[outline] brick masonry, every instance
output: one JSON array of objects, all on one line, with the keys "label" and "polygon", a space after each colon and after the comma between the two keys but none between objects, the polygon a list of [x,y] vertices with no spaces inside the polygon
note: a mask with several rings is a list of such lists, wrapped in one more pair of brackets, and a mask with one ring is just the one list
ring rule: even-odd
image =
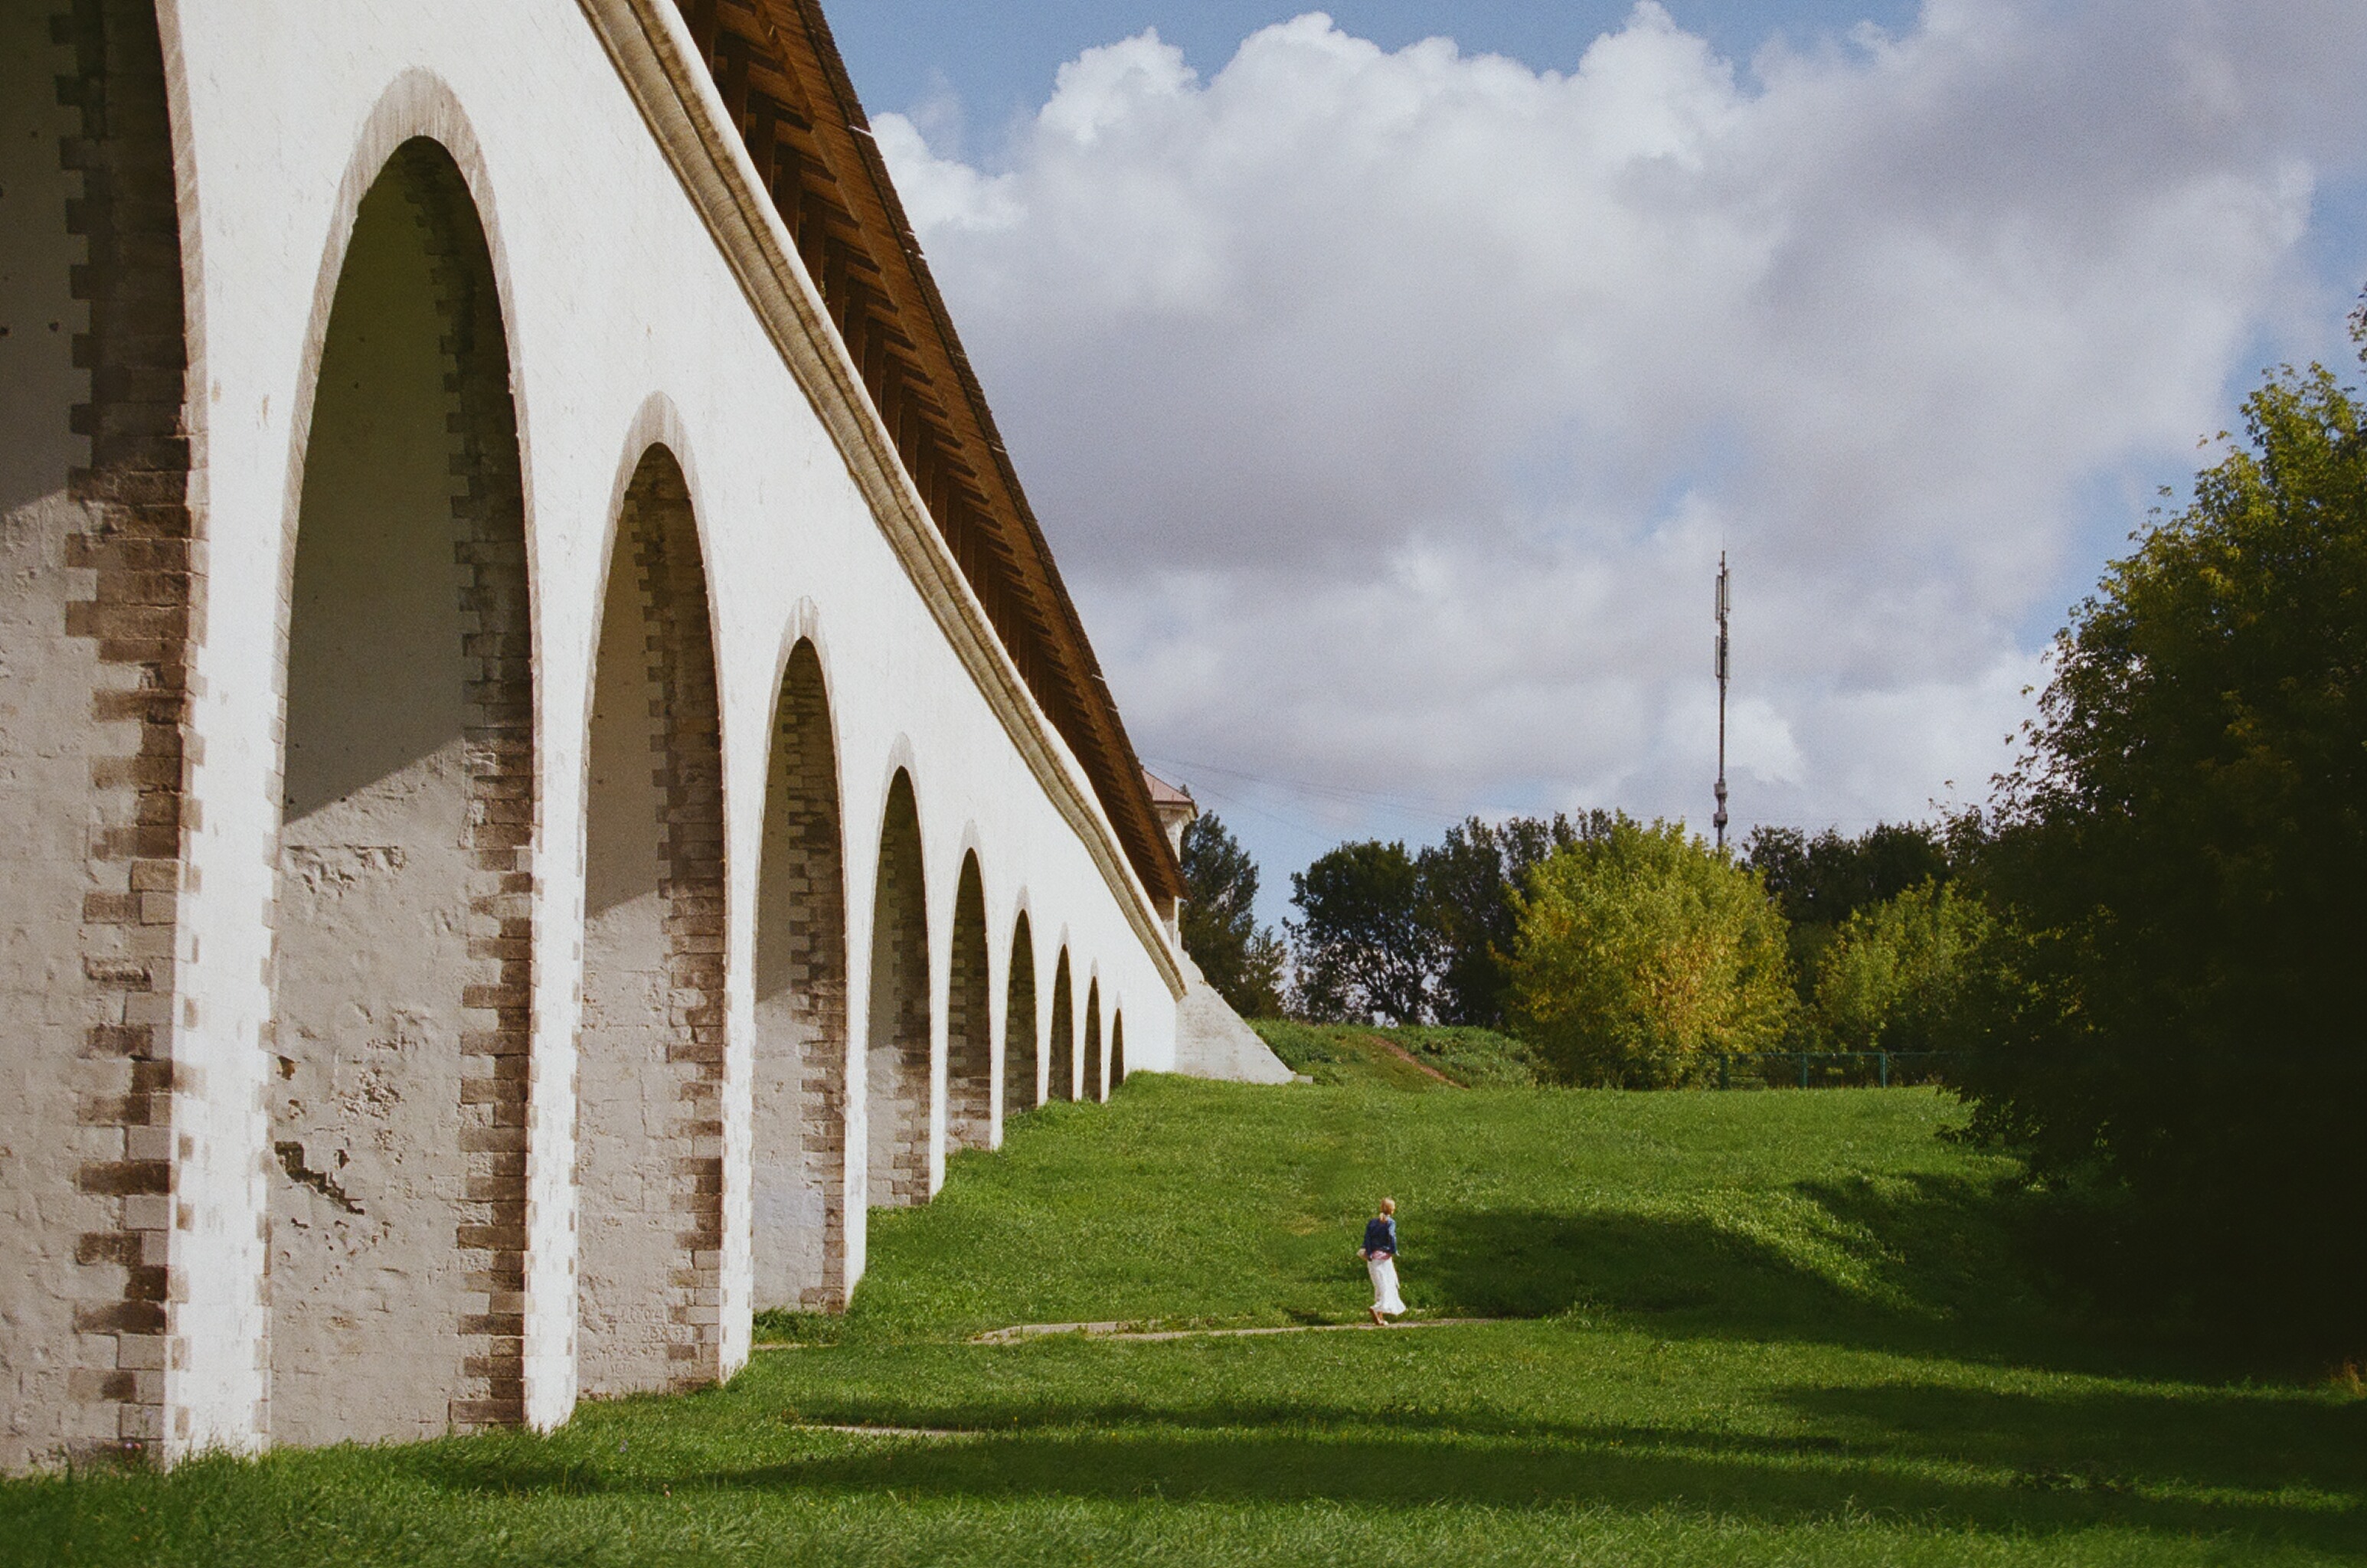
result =
[{"label": "brick masonry", "polygon": [[[0,954],[1,1091],[0,1469],[104,1454],[139,1460],[379,1434],[345,1420],[336,1377],[348,1367],[402,1394],[413,1426],[552,1425],[585,1393],[694,1385],[731,1371],[747,1341],[749,1161],[784,1151],[822,1239],[794,1304],[842,1306],[864,1267],[866,1201],[922,1201],[946,1139],[1079,1084],[1070,964],[1134,998],[1127,1044],[1150,1066],[1169,1062],[1172,1031],[1154,998],[1176,968],[1082,764],[1034,705],[908,491],[950,481],[900,472],[855,344],[752,208],[740,149],[701,163],[708,83],[676,72],[669,11],[637,0],[154,6],[150,0],[52,0],[4,19],[11,135],[0,339],[0,863],[16,897]],[[288,837],[288,649],[317,385],[348,235],[391,155],[432,257],[441,397],[417,443],[435,527],[394,685],[454,693],[429,801],[396,839]],[[283,1058],[329,1009],[284,1013],[281,959],[308,912],[281,897],[288,852],[325,846],[434,855],[425,922],[349,921],[356,964],[430,976],[354,995],[401,1027],[354,1032],[385,1058],[424,1047],[379,1144],[322,1142],[407,1182],[406,1264],[372,1280],[388,1353],[312,1359],[314,1426],[295,1421],[283,1351],[356,1297],[297,1292],[272,1234],[293,1185],[343,1214],[310,1147],[282,1160]],[[757,912],[783,652],[804,637],[787,720],[812,742],[796,964],[795,1137],[750,1137],[751,1064],[761,1056]],[[634,771],[649,872],[628,966],[611,964],[598,866],[602,622],[617,562],[633,608]],[[583,1313],[615,1218],[648,1244],[611,1300],[630,1355]],[[1025,908],[1066,963],[1051,999],[1034,941],[1001,993],[983,992]],[[17,257],[35,260],[55,296],[25,307]],[[650,439],[683,457],[630,482]],[[434,923],[434,964],[390,934]],[[303,983],[334,999],[337,970],[323,963]],[[998,1024],[1020,1047],[977,1058]]]},{"label": "brick masonry", "polygon": [[92,697],[91,820],[81,938],[89,1022],[84,1054],[98,1082],[84,1100],[82,1120],[117,1143],[109,1156],[85,1163],[77,1183],[99,1213],[77,1248],[90,1285],[75,1321],[85,1345],[76,1397],[114,1410],[113,1433],[90,1440],[85,1450],[143,1457],[167,1438],[166,1371],[180,1350],[171,1337],[173,1179],[174,999],[188,765],[189,637],[200,605],[202,558],[187,503],[192,450],[183,421],[187,361],[176,186],[162,51],[152,7],[136,0],[82,0],[56,20],[54,37],[74,49],[75,73],[58,84],[62,100],[80,111],[80,132],[62,148],[62,164],[83,179],[68,224],[88,245],[73,290],[88,307],[88,331],[75,343],[75,363],[89,372],[90,400],[74,409],[74,430],[89,440],[89,466],[73,473],[68,490],[89,523],[68,545],[65,567],[92,573],[93,597],[68,609],[63,632],[95,644],[100,678]]},{"label": "brick masonry", "polygon": [[1082,1054],[1084,1086],[1082,1098],[1093,1102],[1104,1101],[1107,1097],[1105,1086],[1105,1065],[1103,1055],[1103,1036],[1100,989],[1097,976],[1088,986],[1083,1029]]},{"label": "brick masonry", "polygon": [[1030,920],[1024,910],[1015,919],[1007,988],[1003,1070],[1003,1114],[1006,1119],[1036,1108],[1040,1103],[1036,964]]},{"label": "brick masonry", "polygon": [[442,149],[413,142],[398,154],[418,167],[413,178],[439,265],[449,326],[454,539],[469,698],[464,733],[469,818],[462,843],[470,863],[460,1091],[465,1182],[456,1233],[469,1294],[459,1325],[462,1359],[448,1420],[459,1431],[523,1420],[527,1119],[538,815],[531,614],[520,465],[507,342],[485,240],[473,205]]},{"label": "brick masonry", "polygon": [[1055,1100],[1076,1100],[1076,1038],[1070,956],[1064,946],[1057,962],[1053,985],[1048,1052],[1048,1099]]},{"label": "brick masonry", "polygon": [[981,878],[975,855],[965,856],[955,905],[947,1009],[947,1099],[946,1141],[947,1150],[989,1147],[993,1141],[993,1070],[988,943]]},{"label": "brick masonry", "polygon": [[[579,1167],[603,1171],[581,1197],[588,1217],[607,1211],[633,1231],[621,1245],[627,1253],[654,1246],[659,1256],[629,1257],[624,1279],[656,1287],[638,1292],[606,1351],[608,1371],[586,1379],[594,1393],[698,1385],[720,1375],[722,1230],[722,1083],[725,1060],[725,896],[719,718],[707,581],[686,482],[673,454],[656,446],[642,460],[618,521],[619,568],[633,573],[634,624],[603,627],[603,640],[640,631],[642,686],[603,695],[629,713],[646,707],[650,792],[619,792],[614,809],[655,808],[657,952],[634,955],[653,964],[634,1014],[598,1021],[591,1016],[595,976],[587,975],[586,1048],[619,1051],[628,1100],[604,1108],[588,1104],[579,1122]],[[630,662],[605,667],[602,676],[634,674]],[[620,1138],[614,1150],[589,1146],[606,1134]],[[587,1032],[605,1021],[612,1037],[595,1042]]]},{"label": "brick masonry", "polygon": [[847,1300],[848,1055],[843,831],[828,694],[813,642],[800,638],[788,659],[775,724],[758,894],[754,1112],[755,1228],[753,1266],[757,1309],[844,1310]]},{"label": "brick masonry", "polygon": [[928,971],[928,928],[922,846],[911,775],[899,772],[889,793],[875,886],[871,998],[868,1034],[869,1202],[874,1207],[910,1207],[928,1201],[932,1061]]},{"label": "brick masonry", "polygon": [[396,150],[364,198],[341,271],[312,416],[290,587],[279,838],[275,897],[271,1213],[268,1432],[284,1440],[428,1436],[523,1419],[526,1135],[536,818],[532,663],[521,472],[505,333],[487,244],[461,173],[440,145],[416,138]]},{"label": "brick masonry", "polygon": [[663,527],[649,529],[644,583],[654,611],[653,676],[666,717],[659,776],[665,809],[663,838],[669,1022],[674,1033],[665,1059],[678,1072],[680,1113],[669,1130],[680,1255],[674,1278],[676,1339],[669,1353],[685,1384],[696,1385],[719,1376],[722,1226],[721,1096],[725,1047],[725,894],[720,722],[705,570],[680,470],[669,463],[659,474],[644,513],[663,518]]}]

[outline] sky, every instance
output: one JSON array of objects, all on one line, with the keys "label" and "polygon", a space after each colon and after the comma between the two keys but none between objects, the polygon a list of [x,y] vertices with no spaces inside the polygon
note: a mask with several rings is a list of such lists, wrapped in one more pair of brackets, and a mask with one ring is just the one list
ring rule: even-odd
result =
[{"label": "sky", "polygon": [[2351,0],[1672,0],[1658,5],[1350,2],[1319,13],[1243,0],[834,1],[828,12],[887,158],[1142,757],[1225,818],[1262,863],[1262,915],[1286,915],[1289,873],[1346,838],[1432,841],[1460,818],[1610,807],[1708,826],[1717,743],[1711,584],[1722,551],[1735,573],[1728,766],[1738,838],[1759,822],[1857,829],[1986,799],[2067,613],[2170,486],[2173,507],[2266,365],[2319,359],[2358,372],[2342,324],[2367,277],[2367,142],[2354,110],[2367,66],[2367,6]]}]

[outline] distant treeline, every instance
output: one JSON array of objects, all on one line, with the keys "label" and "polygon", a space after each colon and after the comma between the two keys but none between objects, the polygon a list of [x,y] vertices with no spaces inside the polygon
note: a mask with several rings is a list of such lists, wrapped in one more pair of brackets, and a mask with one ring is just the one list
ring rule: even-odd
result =
[{"label": "distant treeline", "polygon": [[1948,836],[1932,824],[1882,824],[1856,837],[1761,827],[1738,857],[1721,856],[1674,826],[1599,812],[1460,823],[1433,846],[1373,841],[1342,844],[1294,876],[1287,942],[1251,917],[1257,871],[1217,818],[1203,817],[1186,840],[1186,871],[1199,916],[1187,915],[1187,942],[1212,982],[1246,1015],[1506,1029],[1537,1044],[1565,1081],[1654,1088],[1701,1080],[1721,1051],[1933,1049],[1930,995],[1951,985],[1963,951],[1983,924],[1978,904],[1947,889],[1955,866]]}]

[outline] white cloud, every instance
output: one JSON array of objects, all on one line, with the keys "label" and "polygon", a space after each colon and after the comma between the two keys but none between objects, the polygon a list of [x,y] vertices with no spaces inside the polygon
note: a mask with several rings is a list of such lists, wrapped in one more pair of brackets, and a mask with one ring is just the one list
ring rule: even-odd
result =
[{"label": "white cloud", "polygon": [[2189,465],[2266,333],[2326,332],[2351,282],[2312,278],[2300,251],[2318,180],[2358,174],[2349,85],[2367,74],[2367,8],[2353,5],[1930,0],[1917,28],[1730,65],[1648,1],[1565,76],[1429,41],[1390,54],[1313,14],[1258,33],[1206,81],[1151,32],[1083,53],[989,169],[935,154],[910,120],[880,115],[878,132],[1143,750],[1257,773],[1500,806],[1614,804],[1704,819],[1716,716],[1708,680],[1708,578],[1721,547],[1736,561],[1738,697],[1731,744],[1738,818],[1855,823],[1983,795],[2041,665],[2029,628],[2096,567],[2095,491]]}]

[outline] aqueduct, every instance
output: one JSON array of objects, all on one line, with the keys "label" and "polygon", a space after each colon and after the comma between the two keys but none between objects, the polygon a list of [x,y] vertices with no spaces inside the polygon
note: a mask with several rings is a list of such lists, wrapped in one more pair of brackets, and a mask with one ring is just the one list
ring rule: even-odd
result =
[{"label": "aqueduct", "polygon": [[1172,1068],[1188,970],[1174,942],[1174,850],[813,0],[412,0],[397,6],[266,0],[51,0],[0,19],[0,876],[6,889],[0,1109],[0,1467],[107,1450],[154,1457],[564,1420],[580,1397],[715,1381],[746,1360],[756,1311],[842,1306],[864,1269],[866,1212],[928,1199],[953,1148],[999,1143],[1005,1118],[1047,1098],[1105,1098],[1127,1067]]}]

